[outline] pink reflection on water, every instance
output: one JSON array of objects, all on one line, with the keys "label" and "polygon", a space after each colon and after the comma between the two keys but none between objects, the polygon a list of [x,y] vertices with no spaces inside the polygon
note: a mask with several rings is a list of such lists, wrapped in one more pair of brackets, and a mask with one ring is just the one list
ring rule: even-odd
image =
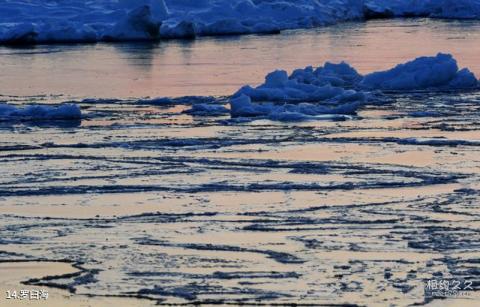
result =
[{"label": "pink reflection on water", "polygon": [[267,72],[280,68],[290,71],[296,68],[309,65],[318,66],[327,61],[338,62],[344,60],[350,63],[362,73],[390,68],[396,64],[424,55],[433,55],[441,51],[451,53],[458,59],[460,66],[470,68],[480,76],[480,63],[477,56],[480,51],[480,22],[450,22],[434,20],[411,19],[373,21],[365,23],[349,23],[320,29],[292,31],[272,36],[250,36],[223,38],[204,38],[193,41],[173,41],[144,45],[132,44],[37,47],[33,50],[0,49],[0,65],[3,71],[0,94],[17,95],[62,94],[75,97],[116,97],[120,98],[154,96],[215,95],[230,95],[243,85],[260,83]]}]

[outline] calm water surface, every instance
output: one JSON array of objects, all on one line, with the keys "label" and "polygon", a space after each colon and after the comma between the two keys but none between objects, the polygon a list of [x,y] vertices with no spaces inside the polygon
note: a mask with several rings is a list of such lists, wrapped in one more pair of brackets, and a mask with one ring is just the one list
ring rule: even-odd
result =
[{"label": "calm water surface", "polygon": [[477,57],[480,52],[480,21],[462,22],[416,19],[385,20],[363,23],[348,23],[320,29],[289,31],[280,35],[266,36],[249,36],[222,38],[204,38],[193,41],[172,41],[155,44],[110,44],[55,46],[38,46],[33,49],[22,49],[0,48],[0,66],[2,70],[0,81],[0,94],[20,96],[62,94],[69,97],[93,97],[112,98],[200,95],[229,95],[245,84],[257,84],[262,81],[266,73],[279,68],[289,70],[310,65],[318,66],[327,61],[347,61],[363,73],[384,69],[419,56],[434,55],[439,52],[453,53],[461,66],[467,66],[480,76],[480,62]]}]

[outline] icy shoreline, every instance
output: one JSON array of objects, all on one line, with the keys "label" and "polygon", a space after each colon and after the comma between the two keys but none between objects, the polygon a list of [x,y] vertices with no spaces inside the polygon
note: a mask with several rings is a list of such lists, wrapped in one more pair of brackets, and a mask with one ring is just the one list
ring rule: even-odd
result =
[{"label": "icy shoreline", "polygon": [[115,41],[145,41],[176,38],[191,38],[199,36],[265,33],[276,33],[286,29],[309,28],[324,26],[344,21],[377,18],[406,17],[416,16],[438,18],[465,19],[480,19],[480,2],[476,0],[459,0],[426,1],[400,0],[385,1],[375,0],[331,0],[321,2],[309,0],[282,1],[246,0],[205,0],[201,1],[145,0],[141,1],[121,0],[105,0],[92,2],[78,1],[53,1],[34,3],[23,0],[11,0],[0,3],[0,44],[22,44]]}]

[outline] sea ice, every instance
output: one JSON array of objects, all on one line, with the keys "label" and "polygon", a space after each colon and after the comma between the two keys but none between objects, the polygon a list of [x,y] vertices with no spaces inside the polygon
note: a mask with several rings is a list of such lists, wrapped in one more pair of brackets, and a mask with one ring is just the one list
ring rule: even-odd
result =
[{"label": "sea ice", "polygon": [[438,18],[461,19],[480,19],[480,1],[476,0],[426,0],[422,1],[414,0],[392,0],[388,1],[382,0],[366,0],[364,6],[365,18],[375,18],[415,16]]},{"label": "sea ice", "polygon": [[0,104],[0,121],[23,120],[76,120],[81,119],[81,111],[78,105],[71,104],[66,104],[58,106],[31,105],[22,108],[15,106],[7,104]]},{"label": "sea ice", "polygon": [[320,119],[343,120],[350,118],[347,114],[355,114],[356,111],[362,103],[360,102],[353,102],[331,107],[327,106],[308,103],[292,104],[285,104],[279,105],[272,103],[252,103],[251,98],[243,94],[238,97],[232,98],[230,102],[231,108],[231,117],[258,117],[267,118],[276,121],[301,121],[315,119]]},{"label": "sea ice", "polygon": [[161,22],[154,19],[152,13],[150,6],[144,5],[129,12],[126,18],[115,24],[112,30],[103,36],[103,40],[120,41],[147,40],[151,40],[157,38],[159,39]]},{"label": "sea ice", "polygon": [[267,74],[264,83],[254,88],[248,85],[243,87],[233,95],[230,101],[232,117],[259,117],[282,121],[295,121],[319,118],[319,116],[331,115],[354,115],[359,107],[376,100],[373,92],[384,91],[449,90],[461,90],[478,88],[480,84],[475,75],[466,68],[459,70],[457,63],[451,54],[440,54],[430,57],[421,57],[414,60],[397,66],[389,70],[373,73],[363,76],[345,62],[338,64],[326,63],[323,67],[314,68],[310,66],[303,69],[297,69],[289,76],[286,71],[280,70]]},{"label": "sea ice", "polygon": [[242,0],[213,0],[189,1],[165,0],[166,4],[170,12],[170,17],[162,22],[161,37],[188,37],[212,35],[224,35],[258,33],[276,33],[284,29],[307,28],[331,24],[345,20],[363,19],[363,0],[329,0],[320,2],[315,0],[293,0],[289,1],[279,0],[262,1]]},{"label": "sea ice", "polygon": [[370,89],[393,90],[419,90],[436,88],[443,89],[452,89],[473,88],[478,86],[478,81],[472,72],[465,68],[459,71],[456,60],[449,54],[444,54],[440,53],[434,57],[421,57],[407,63],[398,65],[392,69],[385,71],[372,73],[365,76],[359,86]]},{"label": "sea ice", "polygon": [[352,68],[347,63],[333,64],[327,62],[324,67],[320,67],[314,70],[311,66],[304,69],[296,69],[289,77],[286,71],[278,70],[268,74],[265,79],[265,83],[255,88],[248,86],[242,87],[233,97],[237,97],[243,94],[250,97],[254,101],[327,101],[335,103],[345,101],[364,101],[365,97],[363,93],[351,89],[347,91],[346,87],[351,86],[360,80],[361,76]]},{"label": "sea ice", "polygon": [[[310,66],[303,69],[296,69],[289,77],[286,71],[278,70],[266,75],[265,83],[255,88],[247,85],[234,94],[231,100],[231,117],[264,117],[278,121],[297,121],[313,119],[323,119],[344,120],[349,115],[354,115],[359,107],[365,104],[368,99],[368,93],[352,89],[363,77],[347,63],[333,64],[327,62],[324,66],[315,69]],[[252,101],[265,102],[267,103],[252,103]]]},{"label": "sea ice", "polygon": [[92,42],[110,40],[120,40],[124,41],[131,40],[159,39],[160,28],[161,22],[169,16],[168,10],[163,0],[116,0],[82,1],[78,0],[66,1],[41,1],[14,0],[0,2],[0,43],[10,43],[14,44],[27,43],[87,42]]},{"label": "sea ice", "polygon": [[480,0],[389,0],[327,0],[323,1],[311,0],[174,0],[113,0],[83,1],[79,0],[65,1],[56,0],[46,1],[10,0],[0,2],[0,43],[39,43],[149,40],[156,40],[164,38],[192,38],[197,36],[260,33],[276,33],[285,29],[318,27],[344,21],[383,17],[410,16],[420,16],[444,18],[473,19],[480,19]]},{"label": "sea ice", "polygon": [[186,111],[185,112],[185,113],[193,115],[206,116],[218,116],[222,115],[227,114],[231,111],[222,105],[210,104],[206,104],[200,103],[202,104],[196,104],[192,105],[192,108]]},{"label": "sea ice", "polygon": [[219,102],[220,98],[218,98],[211,96],[184,96],[180,97],[174,97],[176,98],[168,97],[162,97],[143,99],[137,101],[138,104],[151,105],[185,105],[206,104],[210,104]]}]

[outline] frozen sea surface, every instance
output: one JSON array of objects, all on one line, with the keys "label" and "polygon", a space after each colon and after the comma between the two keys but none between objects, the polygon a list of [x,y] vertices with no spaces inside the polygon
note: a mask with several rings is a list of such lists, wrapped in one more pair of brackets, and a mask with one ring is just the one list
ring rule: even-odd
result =
[{"label": "frozen sea surface", "polygon": [[470,281],[478,288],[480,171],[479,138],[480,92],[462,95],[434,94],[397,95],[392,105],[362,108],[359,119],[341,122],[322,121],[282,124],[264,120],[241,124],[223,124],[229,116],[193,117],[182,112],[190,106],[178,105],[155,107],[126,103],[80,104],[88,118],[75,125],[30,123],[2,124],[0,198],[2,207],[0,250],[1,259],[69,260],[80,263],[86,269],[80,276],[41,281],[36,284],[65,287],[79,294],[100,295],[132,295],[154,299],[164,303],[213,302],[325,303],[382,304],[386,301],[401,305],[429,302],[423,291],[426,280],[434,278],[463,279]]},{"label": "frozen sea surface", "polygon": [[[330,54],[324,50],[304,59],[285,58],[285,65],[280,65],[282,46],[296,37],[288,33],[272,48],[259,52],[264,59],[279,58],[255,65],[245,66],[237,81],[231,71],[240,71],[241,63],[221,69],[231,56],[211,57],[211,70],[231,75],[220,83],[211,83],[168,91],[168,85],[151,76],[149,86],[124,88],[97,80],[130,80],[162,71],[177,72],[176,84],[191,77],[183,59],[190,57],[190,64],[200,55],[219,54],[218,48],[232,44],[232,49],[245,39],[261,44],[262,37],[198,41],[193,46],[174,44],[147,48],[153,56],[145,63],[136,51],[126,54],[136,59],[115,58],[119,66],[103,60],[119,52],[111,45],[21,49],[1,49],[6,81],[1,83],[2,100],[18,105],[76,100],[82,109],[83,119],[72,121],[0,121],[0,232],[0,260],[69,260],[83,267],[81,274],[31,282],[60,287],[86,295],[138,296],[163,303],[279,303],[382,305],[428,304],[433,300],[424,291],[427,279],[456,279],[469,281],[476,291],[480,286],[480,183],[480,92],[476,90],[458,92],[426,91],[387,94],[390,103],[364,106],[352,120],[338,122],[326,120],[284,124],[263,119],[249,122],[229,121],[231,115],[219,112],[211,116],[184,113],[196,102],[227,105],[226,95],[241,87],[235,84],[230,92],[228,81],[258,84],[272,68],[289,69],[313,64],[321,65]],[[355,52],[384,43],[368,44],[369,33],[392,30],[387,43],[395,37],[412,37],[411,31],[427,31],[413,25],[418,21],[397,21],[390,27],[384,22],[369,23],[355,34],[336,41],[347,59],[366,73],[386,68],[417,56],[401,50],[390,51],[382,62]],[[460,64],[478,72],[474,55],[477,24],[428,22],[426,28],[435,42],[453,38],[472,48],[447,50],[429,50],[419,55],[432,55],[439,51],[454,53]],[[328,36],[343,37],[344,25],[335,30],[302,32],[298,39],[312,50]],[[87,76],[95,65],[85,65],[83,70],[59,66],[48,72],[51,62],[76,64],[70,56],[89,50],[83,63],[103,63],[95,69],[97,87]],[[182,96],[186,94],[203,96],[169,100],[138,100],[144,96]],[[174,54],[180,59],[172,70],[156,64]],[[69,77],[73,86],[62,89],[54,82],[58,74]],[[23,71],[32,77],[11,81]],[[74,85],[77,80],[91,86]],[[479,295],[472,291],[471,302]],[[134,50],[144,47],[124,45]],[[211,53],[202,53],[207,46]]]}]

